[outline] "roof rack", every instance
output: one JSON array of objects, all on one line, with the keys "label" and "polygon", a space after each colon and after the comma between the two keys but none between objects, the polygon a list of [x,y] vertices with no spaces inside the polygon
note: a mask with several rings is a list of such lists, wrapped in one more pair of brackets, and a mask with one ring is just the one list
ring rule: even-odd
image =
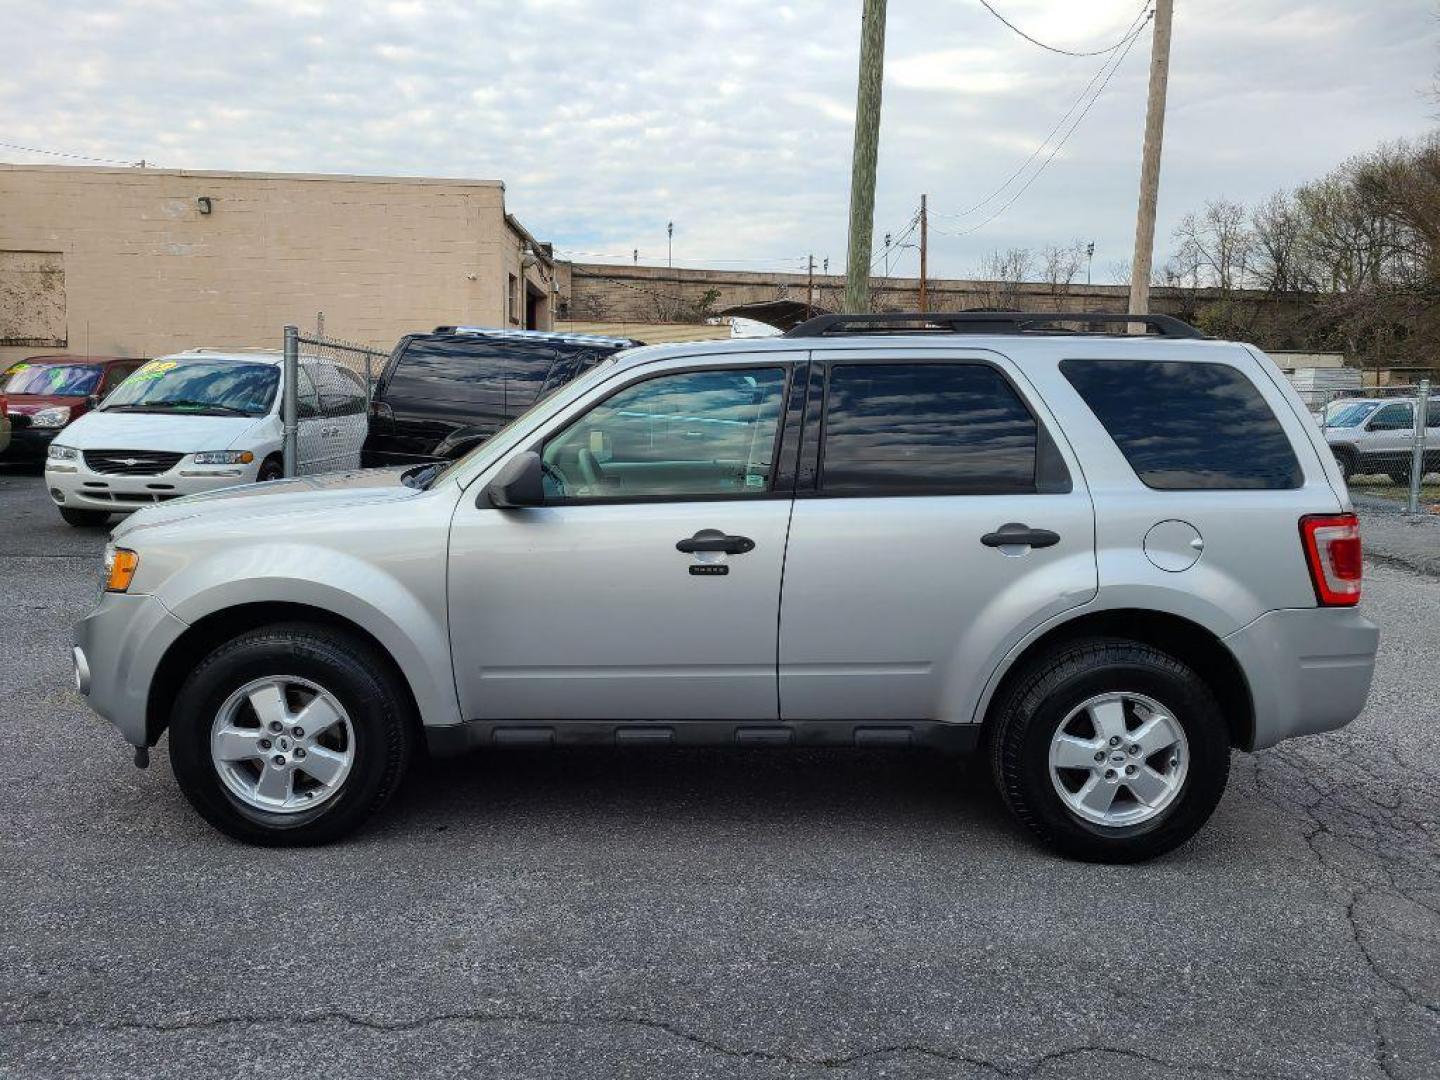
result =
[{"label": "roof rack", "polygon": [[783,336],[789,338],[823,337],[881,333],[1032,334],[1081,334],[1098,332],[1067,329],[1054,324],[1122,325],[1141,324],[1160,337],[1196,339],[1208,336],[1189,324],[1169,315],[1140,315],[1098,312],[1054,313],[970,311],[966,312],[828,314],[814,317],[790,329]]},{"label": "roof rack", "polygon": [[533,330],[513,328],[500,328],[445,324],[436,326],[432,333],[439,334],[470,335],[510,340],[563,342],[575,344],[634,345],[642,344],[633,338],[559,331]]}]

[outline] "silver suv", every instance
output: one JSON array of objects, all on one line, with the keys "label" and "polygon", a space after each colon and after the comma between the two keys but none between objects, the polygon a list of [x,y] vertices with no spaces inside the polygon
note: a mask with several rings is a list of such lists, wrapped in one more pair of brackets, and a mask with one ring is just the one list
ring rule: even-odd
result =
[{"label": "silver suv", "polygon": [[[1386,474],[1397,484],[1408,485],[1413,456],[1417,397],[1405,398],[1354,398],[1331,402],[1321,419],[1324,434],[1346,480],[1357,474]],[[1427,472],[1440,467],[1440,398],[1427,398],[1426,434],[1422,462]]]},{"label": "silver suv", "polygon": [[1378,630],[1358,612],[1362,553],[1345,485],[1320,432],[1276,366],[1253,347],[1206,339],[1175,319],[1145,317],[1146,334],[1074,332],[1126,316],[937,315],[816,318],[783,337],[639,348],[618,354],[540,403],[458,463],[300,479],[200,495],[143,510],[115,529],[99,603],[77,626],[76,682],[144,760],[164,731],[178,784],[205,819],[235,838],[270,845],[322,843],[350,832],[390,797],[415,752],[546,745],[924,746],[986,753],[1004,802],[1048,845],[1075,857],[1126,863],[1173,849],[1206,822],[1225,788],[1231,753],[1343,726],[1362,710],[1371,680]]}]

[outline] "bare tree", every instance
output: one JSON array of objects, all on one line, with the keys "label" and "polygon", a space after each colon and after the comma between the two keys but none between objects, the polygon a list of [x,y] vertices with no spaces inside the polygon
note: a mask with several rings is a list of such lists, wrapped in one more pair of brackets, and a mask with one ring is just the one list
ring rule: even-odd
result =
[{"label": "bare tree", "polygon": [[1249,212],[1249,221],[1253,244],[1250,268],[1254,286],[1273,293],[1291,291],[1304,287],[1299,262],[1303,228],[1303,219],[1292,197],[1285,192],[1277,191]]},{"label": "bare tree", "polygon": [[1084,243],[1077,242],[1067,246],[1049,245],[1041,251],[1042,280],[1047,284],[1052,302],[1058,312],[1064,309],[1064,301],[1087,258]]},{"label": "bare tree", "polygon": [[1021,284],[1027,280],[1033,263],[1032,252],[1023,248],[1011,248],[1003,253],[996,249],[982,259],[979,274],[983,288],[987,307],[997,310],[1010,310],[1017,307]]},{"label": "bare tree", "polygon": [[1223,199],[1207,201],[1201,213],[1187,213],[1175,231],[1174,237],[1180,244],[1177,256],[1184,270],[1191,274],[1196,284],[1229,292],[1246,285],[1254,239],[1243,204]]}]

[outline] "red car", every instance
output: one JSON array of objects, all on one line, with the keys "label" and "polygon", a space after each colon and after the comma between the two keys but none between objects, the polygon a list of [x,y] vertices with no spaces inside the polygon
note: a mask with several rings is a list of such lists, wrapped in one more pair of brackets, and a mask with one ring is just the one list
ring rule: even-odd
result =
[{"label": "red car", "polygon": [[58,355],[27,357],[0,371],[0,396],[7,400],[11,431],[9,448],[0,448],[0,461],[44,463],[50,443],[62,429],[91,408],[146,361],[140,359]]}]

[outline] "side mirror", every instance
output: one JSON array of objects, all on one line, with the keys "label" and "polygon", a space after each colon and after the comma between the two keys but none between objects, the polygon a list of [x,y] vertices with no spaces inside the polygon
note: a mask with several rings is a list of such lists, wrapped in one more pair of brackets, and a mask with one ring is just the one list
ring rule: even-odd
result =
[{"label": "side mirror", "polygon": [[504,509],[519,508],[542,505],[545,500],[542,465],[540,455],[531,450],[513,456],[486,489],[492,506]]},{"label": "side mirror", "polygon": [[93,409],[99,406],[102,400],[101,394],[95,393],[87,396],[86,401],[86,408]]}]

